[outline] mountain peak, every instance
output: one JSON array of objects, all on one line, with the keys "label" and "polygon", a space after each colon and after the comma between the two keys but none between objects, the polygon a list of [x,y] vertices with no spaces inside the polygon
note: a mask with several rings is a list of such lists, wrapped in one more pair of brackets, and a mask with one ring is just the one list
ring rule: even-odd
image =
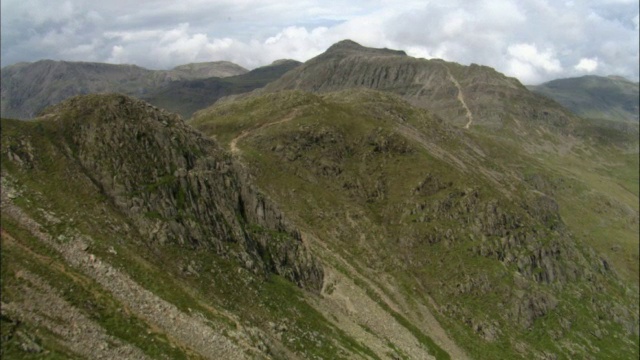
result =
[{"label": "mountain peak", "polygon": [[172,72],[187,78],[196,78],[219,77],[225,77],[244,74],[248,72],[248,70],[234,63],[227,61],[215,61],[211,62],[191,63],[174,67],[171,71]]},{"label": "mountain peak", "polygon": [[275,66],[289,64],[302,64],[299,61],[291,59],[279,59],[274,61],[268,66]]},{"label": "mountain peak", "polygon": [[345,39],[336,43],[329,47],[327,51],[336,50],[354,49],[355,50],[364,49],[364,47],[358,43],[349,39]]},{"label": "mountain peak", "polygon": [[336,43],[327,49],[326,54],[341,53],[361,53],[371,55],[392,55],[407,56],[406,52],[399,50],[393,50],[385,48],[371,48],[363,46],[356,42],[348,39],[346,39]]}]

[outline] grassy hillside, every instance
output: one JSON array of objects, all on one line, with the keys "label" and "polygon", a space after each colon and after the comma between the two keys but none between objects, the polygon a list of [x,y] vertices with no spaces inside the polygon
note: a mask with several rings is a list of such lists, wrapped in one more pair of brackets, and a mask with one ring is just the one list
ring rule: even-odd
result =
[{"label": "grassy hillside", "polygon": [[[388,313],[388,305],[371,300],[362,290],[349,290],[353,300],[359,295],[376,320],[368,325],[340,316],[341,306],[321,293],[326,290],[322,267],[307,250],[307,237],[293,226],[266,195],[254,189],[242,167],[216,145],[185,125],[179,118],[120,95],[78,97],[49,110],[43,118],[30,122],[2,119],[2,355],[14,358],[45,356],[56,358],[235,358],[384,359],[400,353],[412,358],[449,358],[448,354],[398,312]],[[384,335],[371,335],[381,329]]]},{"label": "grassy hillside", "polygon": [[[415,314],[420,309],[428,309],[442,326],[443,332],[470,357],[480,359],[550,357],[565,358],[588,357],[597,354],[596,358],[634,358],[638,353],[637,308],[638,221],[637,192],[637,152],[625,156],[621,149],[586,138],[569,138],[550,133],[529,137],[529,145],[480,131],[470,133],[452,127],[427,112],[410,106],[395,96],[369,91],[353,90],[319,96],[297,92],[276,93],[218,105],[198,114],[191,124],[229,147],[250,169],[257,182],[304,231],[329,274],[341,274],[335,286],[328,285],[327,293],[340,289],[346,276],[407,328],[418,329],[434,339],[441,333]],[[599,152],[589,160],[582,158],[585,151]]]}]

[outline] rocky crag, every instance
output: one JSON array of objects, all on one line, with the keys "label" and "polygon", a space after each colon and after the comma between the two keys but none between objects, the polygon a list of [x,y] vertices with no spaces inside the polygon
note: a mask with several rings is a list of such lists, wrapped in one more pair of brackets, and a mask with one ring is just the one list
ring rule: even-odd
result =
[{"label": "rocky crag", "polygon": [[[55,124],[53,137],[60,142],[57,146],[72,160],[76,161],[83,174],[122,212],[148,240],[161,246],[169,242],[224,254],[242,259],[250,271],[266,274],[270,269],[303,286],[318,291],[322,285],[322,268],[305,250],[295,229],[286,223],[280,211],[248,182],[246,174],[215,143],[202,137],[176,116],[162,111],[146,103],[119,95],[104,95],[75,98],[48,109],[42,116],[43,121]],[[26,169],[38,166],[38,155],[26,135],[17,142],[12,141],[4,147],[7,158]],[[236,253],[230,252],[230,243],[240,248]],[[275,238],[270,237],[266,230],[281,234]],[[254,227],[263,228],[264,232],[251,231]]]}]

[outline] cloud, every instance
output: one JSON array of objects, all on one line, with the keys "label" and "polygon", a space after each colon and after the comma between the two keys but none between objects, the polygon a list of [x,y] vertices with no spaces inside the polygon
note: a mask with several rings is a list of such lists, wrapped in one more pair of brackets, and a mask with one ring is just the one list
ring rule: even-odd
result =
[{"label": "cloud", "polygon": [[[69,0],[54,2],[39,0],[2,0],[1,5],[1,66],[21,61],[33,61],[43,58],[92,61],[127,62],[154,69],[167,68],[190,62],[228,60],[249,68],[260,66],[281,58],[292,58],[303,61],[317,55],[337,41],[348,38],[367,46],[403,49],[413,56],[429,58],[436,57],[465,64],[476,63],[491,66],[526,83],[537,83],[555,78],[579,75],[590,71],[601,75],[617,74],[638,80],[639,42],[638,0],[594,0],[572,1],[532,0],[452,0],[446,2],[407,0],[400,3],[388,0],[321,1],[313,0],[288,1],[236,0],[185,0],[178,2],[167,0],[113,1]],[[597,59],[597,67],[587,61]]]},{"label": "cloud", "polygon": [[594,72],[598,67],[598,62],[597,58],[584,58],[580,59],[579,63],[574,66],[574,70],[575,69],[579,71],[590,73]]},{"label": "cloud", "polygon": [[555,56],[553,49],[547,49],[541,52],[537,48],[535,44],[516,44],[508,47],[508,53],[516,60],[528,63],[537,68],[540,68],[548,72],[558,72],[562,70],[559,60]]}]

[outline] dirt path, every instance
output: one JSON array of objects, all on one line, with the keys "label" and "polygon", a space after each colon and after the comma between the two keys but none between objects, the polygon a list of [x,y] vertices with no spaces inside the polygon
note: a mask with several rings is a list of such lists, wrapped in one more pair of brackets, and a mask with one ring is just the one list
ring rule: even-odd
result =
[{"label": "dirt path", "polygon": [[470,110],[465,101],[462,89],[458,81],[454,78],[449,69],[445,65],[445,67],[449,80],[454,84],[458,91],[457,98],[464,108],[466,112],[466,116],[468,120],[464,127],[465,129],[469,129],[469,128],[473,121],[473,116]]},{"label": "dirt path", "polygon": [[302,111],[298,108],[288,114],[288,115],[281,119],[273,122],[263,124],[259,126],[244,130],[238,135],[232,139],[229,146],[232,154],[238,154],[241,152],[237,145],[238,141],[246,137],[252,133],[261,129],[284,123],[290,121],[296,117],[296,116]]}]

